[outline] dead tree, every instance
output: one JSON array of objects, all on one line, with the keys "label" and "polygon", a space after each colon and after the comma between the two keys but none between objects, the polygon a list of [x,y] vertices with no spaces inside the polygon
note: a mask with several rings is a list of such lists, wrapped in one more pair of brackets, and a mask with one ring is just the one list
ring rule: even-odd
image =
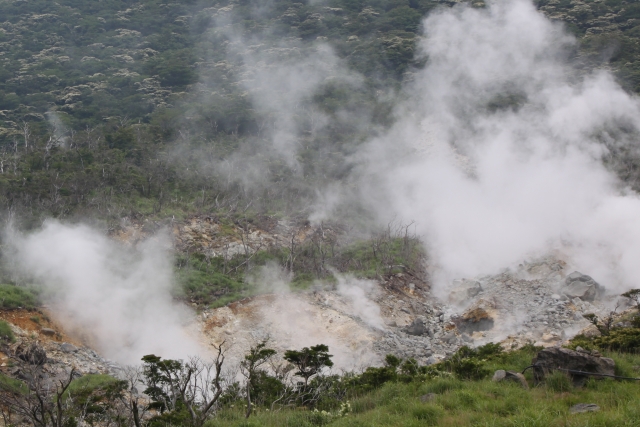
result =
[{"label": "dead tree", "polygon": [[27,420],[36,427],[64,427],[74,416],[71,406],[72,402],[64,396],[76,375],[75,369],[71,369],[67,376],[62,379],[51,379],[43,372],[42,364],[30,364],[23,367],[23,377],[28,378],[25,382],[14,380],[3,381],[0,385],[0,404],[4,420],[11,420],[14,415]]},{"label": "dead tree", "polygon": [[[225,358],[224,342],[216,347],[217,353],[212,362],[206,363],[196,357],[190,358],[186,363],[178,360],[162,360],[159,356],[149,355],[144,357],[143,383],[147,387],[144,392],[152,401],[148,406],[164,411],[175,411],[182,406],[186,409],[190,417],[191,425],[195,427],[201,427],[215,409],[217,403],[224,390],[224,381],[222,375],[222,368]],[[137,406],[132,405],[132,410]]]}]

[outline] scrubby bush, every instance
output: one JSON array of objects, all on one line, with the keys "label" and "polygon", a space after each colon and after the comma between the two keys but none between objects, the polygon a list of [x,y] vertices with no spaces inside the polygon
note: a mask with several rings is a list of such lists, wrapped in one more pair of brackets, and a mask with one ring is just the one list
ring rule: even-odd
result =
[{"label": "scrubby bush", "polygon": [[640,328],[636,327],[631,327],[627,328],[612,328],[608,335],[595,337],[588,337],[582,334],[574,337],[568,347],[574,349],[579,346],[588,350],[598,349],[637,353],[640,352]]},{"label": "scrubby bush", "polygon": [[13,332],[10,326],[6,321],[2,320],[0,320],[0,340],[3,342],[13,342],[15,341],[15,337]]},{"label": "scrubby bush", "polygon": [[593,343],[600,348],[604,349],[629,352],[640,352],[640,328],[617,328],[610,331],[608,335],[594,338]]},{"label": "scrubby bush", "polygon": [[36,307],[38,303],[38,299],[35,293],[28,289],[8,284],[0,284],[0,309],[8,310],[21,308],[28,309],[32,309]]},{"label": "scrubby bush", "polygon": [[112,376],[104,374],[88,374],[73,380],[70,384],[66,392],[66,395],[76,395],[82,393],[90,393],[99,389],[105,389],[119,382],[119,380]]},{"label": "scrubby bush", "polygon": [[19,380],[12,378],[0,373],[0,390],[20,395],[20,394],[24,394],[28,393],[28,389],[26,384]]},{"label": "scrubby bush", "polygon": [[462,347],[451,357],[441,363],[442,367],[448,371],[454,374],[460,379],[475,380],[479,380],[489,375],[490,371],[486,366],[485,360],[480,357],[480,354],[484,354],[487,357],[499,354],[502,350],[498,351],[493,344],[488,344],[477,349],[472,349],[466,345]]}]

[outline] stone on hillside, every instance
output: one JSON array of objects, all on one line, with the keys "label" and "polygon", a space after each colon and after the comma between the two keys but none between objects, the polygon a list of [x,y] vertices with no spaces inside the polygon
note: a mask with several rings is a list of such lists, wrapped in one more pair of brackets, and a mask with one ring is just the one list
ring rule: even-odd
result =
[{"label": "stone on hillside", "polygon": [[468,301],[484,290],[479,282],[464,279],[454,281],[454,287],[451,291],[449,295],[449,299],[451,303],[457,304],[461,304]]},{"label": "stone on hillside", "polygon": [[597,404],[578,403],[570,408],[570,413],[575,414],[575,413],[596,412],[600,410],[600,408]]},{"label": "stone on hillside", "polygon": [[483,299],[481,299],[475,303],[460,316],[451,319],[452,320],[460,332],[471,333],[481,331],[487,331],[493,329],[494,325],[494,319],[492,314],[494,305]]},{"label": "stone on hillside", "polygon": [[598,295],[602,292],[601,286],[589,276],[575,271],[566,277],[565,284],[562,291],[566,296],[572,299],[574,298],[578,298],[584,301],[594,301]]},{"label": "stone on hillside", "polygon": [[515,382],[520,384],[523,388],[528,389],[529,387],[526,379],[523,374],[516,372],[501,370],[497,370],[494,374],[492,381],[496,382],[509,381]]},{"label": "stone on hillside", "polygon": [[[575,372],[568,371],[574,371],[594,373],[604,375],[614,375],[615,363],[612,359],[598,356],[587,352],[581,352],[559,347],[554,347],[541,350],[534,358],[532,362],[534,369],[534,378],[536,382],[540,382],[544,380],[545,376],[557,370],[568,373],[571,377],[575,386],[581,386],[590,376]],[[601,376],[592,376],[596,379],[601,379],[606,378]]]},{"label": "stone on hillside", "polygon": [[73,353],[79,350],[73,345],[68,343],[64,343],[60,345],[60,349],[63,351],[67,353]]},{"label": "stone on hillside", "polygon": [[48,328],[42,328],[40,332],[44,335],[49,336],[54,336],[56,333],[56,331],[52,329]]},{"label": "stone on hillside", "polygon": [[412,335],[418,336],[426,334],[428,331],[422,319],[415,319],[411,324],[407,326],[404,330],[407,334]]},{"label": "stone on hillside", "polygon": [[427,393],[427,394],[420,396],[420,400],[422,403],[426,403],[431,402],[436,399],[437,395],[434,393]]},{"label": "stone on hillside", "polygon": [[592,338],[601,336],[602,334],[595,325],[592,324],[580,330],[579,334],[583,335],[588,338]]}]

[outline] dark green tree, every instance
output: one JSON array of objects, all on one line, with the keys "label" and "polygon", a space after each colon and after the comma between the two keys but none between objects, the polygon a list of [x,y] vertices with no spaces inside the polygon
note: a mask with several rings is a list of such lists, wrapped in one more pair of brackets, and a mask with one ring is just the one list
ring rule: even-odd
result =
[{"label": "dark green tree", "polygon": [[249,418],[252,411],[252,399],[251,395],[252,387],[252,383],[256,382],[260,374],[264,372],[261,367],[269,361],[276,353],[276,351],[267,347],[268,339],[266,339],[251,348],[245,356],[240,365],[241,374],[246,378],[246,388],[245,395],[247,406],[245,417]]},{"label": "dark green tree", "polygon": [[327,345],[320,344],[310,347],[304,347],[301,351],[293,350],[289,350],[285,352],[284,359],[296,366],[297,370],[296,375],[303,378],[305,387],[308,385],[308,382],[311,377],[319,373],[324,367],[333,367],[333,362],[331,361],[332,355],[328,354],[329,349]]},{"label": "dark green tree", "polygon": [[151,422],[150,425],[178,424],[200,427],[205,423],[223,392],[221,373],[224,360],[224,342],[216,348],[217,352],[216,356],[211,363],[204,363],[197,358],[192,358],[186,362],[168,359],[164,360],[159,356],[149,355],[143,357],[143,382],[147,387],[143,392],[153,400],[150,406],[161,410],[161,415]]}]

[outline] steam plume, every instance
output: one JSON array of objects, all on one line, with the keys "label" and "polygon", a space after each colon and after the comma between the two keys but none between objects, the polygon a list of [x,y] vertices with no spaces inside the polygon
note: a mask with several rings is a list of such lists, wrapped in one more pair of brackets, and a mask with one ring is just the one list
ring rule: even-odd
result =
[{"label": "steam plume", "polygon": [[356,161],[361,165],[363,197],[382,219],[396,214],[418,223],[418,231],[430,249],[436,283],[445,287],[451,279],[493,273],[555,248],[567,253],[575,267],[588,272],[614,290],[632,286],[640,274],[640,266],[631,260],[640,256],[640,201],[636,194],[626,191],[601,161],[613,144],[637,145],[640,105],[635,97],[624,92],[609,73],[601,70],[583,76],[571,65],[570,56],[576,42],[559,24],[551,22],[527,0],[497,0],[484,9],[461,6],[432,13],[424,22],[426,33],[419,45],[429,64],[417,74],[407,90],[416,95],[397,109],[399,120],[387,134],[365,145]]},{"label": "steam plume", "polygon": [[14,261],[17,268],[44,286],[54,312],[62,314],[61,320],[70,328],[80,329],[94,340],[98,350],[107,357],[122,363],[137,363],[143,355],[153,353],[165,357],[182,358],[202,352],[198,345],[184,330],[188,314],[185,308],[172,302],[170,295],[172,276],[172,262],[170,254],[170,241],[163,235],[144,241],[136,250],[124,247],[85,225],[72,226],[49,220],[41,230],[28,235],[14,234],[9,237],[14,250]]}]

